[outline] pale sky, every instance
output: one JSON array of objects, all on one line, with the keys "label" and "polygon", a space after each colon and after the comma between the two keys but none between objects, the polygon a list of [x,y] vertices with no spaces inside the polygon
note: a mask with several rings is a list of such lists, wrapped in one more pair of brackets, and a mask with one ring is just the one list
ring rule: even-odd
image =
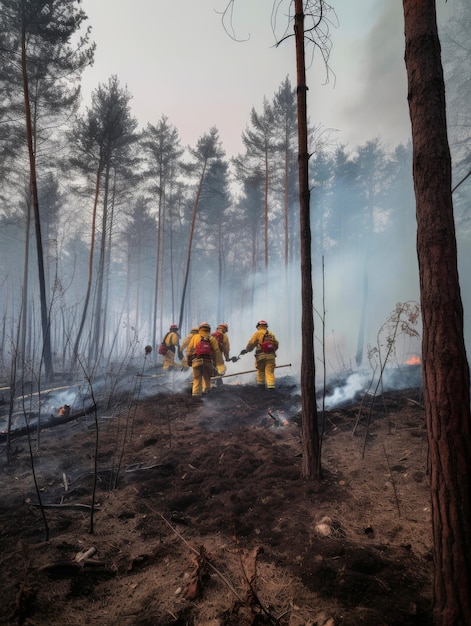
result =
[{"label": "pale sky", "polygon": [[[272,8],[281,0],[235,0],[233,26],[239,41],[232,40],[222,26],[220,14],[229,0],[81,0],[92,27],[92,38],[97,44],[94,66],[83,74],[83,106],[89,106],[91,92],[115,74],[132,95],[131,110],[142,128],[148,123],[156,124],[163,114],[178,128],[183,145],[195,145],[198,138],[213,126],[217,127],[228,158],[242,151],[241,135],[249,121],[252,107],[261,112],[264,96],[270,100],[288,75],[294,88],[296,81],[294,38],[289,38],[276,49],[275,42],[285,33],[287,0],[282,0],[277,22],[276,38],[271,25]],[[380,135],[388,146],[407,141],[410,135],[405,71],[402,3],[397,0],[330,0],[340,25],[331,27],[332,50],[329,64],[332,72],[329,83],[325,84],[325,70],[321,56],[316,53],[313,64],[306,70],[309,90],[308,113],[313,126],[338,129],[337,139],[352,148]]]}]

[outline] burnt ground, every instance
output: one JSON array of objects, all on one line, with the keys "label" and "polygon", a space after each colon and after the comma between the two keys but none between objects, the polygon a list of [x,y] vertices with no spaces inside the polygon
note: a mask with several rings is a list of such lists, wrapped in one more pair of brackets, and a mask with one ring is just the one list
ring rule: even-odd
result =
[{"label": "burnt ground", "polygon": [[[38,450],[35,435],[32,439],[35,476],[43,508],[39,508],[26,435],[13,437],[11,460],[7,464],[5,443],[1,444],[0,524],[1,528],[0,623],[56,626],[96,624],[103,626],[236,626],[270,624],[282,626],[402,626],[431,624],[431,535],[426,433],[419,389],[386,392],[380,397],[363,396],[325,413],[322,443],[323,480],[317,483],[301,479],[300,391],[291,377],[280,377],[275,392],[260,391],[253,385],[226,382],[201,401],[193,400],[187,388],[177,394],[149,388],[147,398],[131,403],[124,401],[112,415],[98,404],[97,412],[42,431]],[[95,510],[91,515],[96,443],[98,447]]]}]

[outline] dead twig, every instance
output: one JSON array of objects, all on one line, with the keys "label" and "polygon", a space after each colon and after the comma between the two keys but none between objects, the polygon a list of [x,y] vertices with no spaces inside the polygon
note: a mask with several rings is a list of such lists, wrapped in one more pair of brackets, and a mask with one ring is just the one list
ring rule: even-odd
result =
[{"label": "dead twig", "polygon": [[[92,505],[82,504],[78,503],[50,504],[30,503],[29,506],[37,508],[41,508],[41,506],[44,508],[72,509],[79,510],[85,510],[89,511],[92,509]],[[95,509],[99,509],[100,505],[96,504],[94,507]]]},{"label": "dead twig", "polygon": [[398,495],[394,478],[389,461],[389,459],[383,441],[382,445],[389,472],[393,489],[397,509],[398,513],[398,517],[401,518],[401,513]]},{"label": "dead twig", "polygon": [[416,401],[410,398],[407,398],[407,400],[408,402],[417,406],[422,409],[426,409],[425,408],[423,404]]},{"label": "dead twig", "polygon": [[248,573],[244,562],[242,550],[239,547],[238,552],[240,564],[247,587],[247,601],[253,613],[257,614],[257,609],[263,614],[264,618],[268,620],[274,626],[280,626],[279,620],[268,611],[264,606],[255,589],[256,571],[256,559],[260,549],[259,545],[249,553],[246,559],[251,570]]},{"label": "dead twig", "polygon": [[[193,547],[172,525],[160,512],[155,510],[146,503],[146,505],[151,512],[159,516],[169,528],[185,545],[190,551],[198,557],[202,556],[201,555],[201,551]],[[224,583],[228,588],[243,605],[244,601],[227,578],[225,577],[223,573],[214,566],[211,561],[207,560],[207,565]]]}]

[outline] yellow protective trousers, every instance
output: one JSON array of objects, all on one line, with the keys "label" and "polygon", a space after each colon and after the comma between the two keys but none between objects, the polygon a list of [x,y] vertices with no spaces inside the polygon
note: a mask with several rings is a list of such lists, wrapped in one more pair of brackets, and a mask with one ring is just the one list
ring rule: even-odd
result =
[{"label": "yellow protective trousers", "polygon": [[274,354],[266,354],[262,352],[256,355],[255,367],[256,369],[256,381],[258,386],[264,386],[268,389],[275,389],[275,367],[276,363]]},{"label": "yellow protective trousers", "polygon": [[217,374],[222,377],[226,372],[226,367],[224,359],[224,355],[220,352],[218,352],[215,359],[216,363]]},{"label": "yellow protective trousers", "polygon": [[209,393],[211,386],[211,377],[213,373],[213,363],[211,358],[204,358],[194,358],[192,362],[192,371],[193,375],[192,394],[194,396],[200,396]]},{"label": "yellow protective trousers", "polygon": [[165,355],[163,357],[163,370],[166,370],[175,366],[175,355],[173,351],[169,349]]}]

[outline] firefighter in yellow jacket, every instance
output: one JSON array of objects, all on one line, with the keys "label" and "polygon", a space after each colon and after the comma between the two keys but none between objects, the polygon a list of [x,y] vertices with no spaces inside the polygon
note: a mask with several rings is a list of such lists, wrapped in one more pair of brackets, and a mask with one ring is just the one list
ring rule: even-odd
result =
[{"label": "firefighter in yellow jacket", "polygon": [[179,350],[179,342],[180,338],[178,332],[178,327],[176,324],[172,324],[164,338],[163,342],[168,348],[165,355],[163,357],[163,370],[168,370],[175,366],[175,355]]},{"label": "firefighter in yellow jacket", "polygon": [[268,323],[264,320],[260,320],[256,326],[257,330],[252,336],[247,344],[246,349],[242,353],[250,352],[255,349],[256,384],[260,386],[264,386],[268,389],[275,389],[275,381],[276,351],[279,347],[279,343],[274,334],[268,330]]},{"label": "firefighter in yellow jacket", "polygon": [[189,367],[187,357],[185,354],[185,351],[188,347],[193,336],[198,333],[199,329],[198,327],[193,327],[188,335],[184,339],[180,346],[179,357],[182,365],[182,369],[187,370]]},{"label": "firefighter in yellow jacket", "polygon": [[[223,376],[226,372],[226,367],[225,362],[231,361],[229,357],[230,351],[230,345],[229,338],[227,334],[228,330],[228,324],[222,322],[217,328],[213,335],[218,342],[219,348],[219,353],[216,359],[216,368],[218,376]],[[220,382],[222,385],[222,381],[217,381]]]},{"label": "firefighter in yellow jacket", "polygon": [[209,393],[211,385],[211,378],[219,350],[218,342],[211,334],[211,327],[206,321],[199,325],[198,333],[194,335],[190,341],[187,351],[187,357],[189,365],[191,364],[193,376],[192,395],[197,396]]}]

